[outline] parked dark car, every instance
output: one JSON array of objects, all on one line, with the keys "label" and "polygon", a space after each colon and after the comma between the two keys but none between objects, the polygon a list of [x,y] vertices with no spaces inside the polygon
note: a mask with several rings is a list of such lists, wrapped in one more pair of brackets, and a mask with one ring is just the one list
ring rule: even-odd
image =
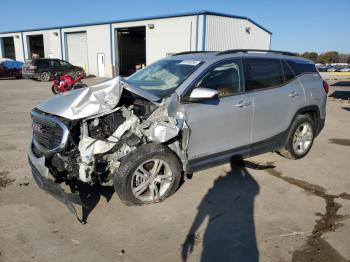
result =
[{"label": "parked dark car", "polygon": [[6,78],[10,77],[21,78],[22,76],[22,67],[23,63],[18,61],[10,60],[4,60],[0,61],[0,78]]},{"label": "parked dark car", "polygon": [[50,81],[56,73],[67,74],[67,73],[72,74],[79,76],[85,73],[83,68],[76,66],[72,65],[66,61],[58,59],[46,58],[42,58],[40,59],[28,60],[25,64],[22,69],[22,74],[24,78],[37,79],[43,81]]}]

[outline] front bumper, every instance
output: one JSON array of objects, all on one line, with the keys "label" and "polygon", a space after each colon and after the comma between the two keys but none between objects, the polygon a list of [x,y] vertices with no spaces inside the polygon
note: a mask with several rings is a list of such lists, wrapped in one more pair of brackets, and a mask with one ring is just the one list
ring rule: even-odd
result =
[{"label": "front bumper", "polygon": [[35,181],[39,187],[47,193],[53,196],[57,200],[65,204],[72,214],[74,214],[78,219],[81,222],[77,214],[77,212],[73,204],[83,205],[80,197],[79,193],[66,193],[58,183],[56,183],[54,179],[50,173],[48,168],[45,165],[45,156],[39,158],[35,155],[32,149],[33,145],[31,144],[29,149],[28,156],[28,160],[32,170],[32,174]]}]

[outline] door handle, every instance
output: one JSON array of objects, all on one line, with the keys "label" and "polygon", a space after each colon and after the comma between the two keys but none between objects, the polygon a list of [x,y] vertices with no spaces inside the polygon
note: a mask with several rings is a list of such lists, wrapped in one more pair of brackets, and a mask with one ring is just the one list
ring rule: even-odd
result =
[{"label": "door handle", "polygon": [[288,96],[293,97],[298,97],[299,95],[299,93],[295,91],[292,92],[288,94],[290,95]]},{"label": "door handle", "polygon": [[239,108],[244,107],[248,106],[252,103],[248,101],[240,101],[239,103],[234,106],[239,107],[241,107]]}]

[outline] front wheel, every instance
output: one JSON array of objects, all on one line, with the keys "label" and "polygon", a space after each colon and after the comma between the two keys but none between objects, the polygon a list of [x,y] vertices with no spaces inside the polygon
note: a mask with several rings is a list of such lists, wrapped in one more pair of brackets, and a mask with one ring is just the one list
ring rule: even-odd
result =
[{"label": "front wheel", "polygon": [[120,166],[114,175],[114,187],[120,199],[127,205],[141,205],[159,202],[168,197],[175,192],[179,185],[181,178],[181,168],[179,160],[171,150],[165,146],[156,144],[144,144],[122,159]]},{"label": "front wheel", "polygon": [[52,84],[52,90],[53,94],[58,94],[62,91],[60,91],[60,87],[54,84],[53,86]]},{"label": "front wheel", "polygon": [[294,159],[298,159],[302,158],[307,155],[311,148],[313,144],[315,132],[314,125],[313,121],[309,115],[298,115],[295,120],[291,127],[287,142],[285,147],[279,150],[278,153],[287,158]]}]

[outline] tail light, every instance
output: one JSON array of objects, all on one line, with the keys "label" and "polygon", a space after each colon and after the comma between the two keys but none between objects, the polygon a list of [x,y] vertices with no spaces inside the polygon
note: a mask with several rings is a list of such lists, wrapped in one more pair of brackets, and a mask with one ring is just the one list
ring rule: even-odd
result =
[{"label": "tail light", "polygon": [[323,87],[326,93],[327,95],[329,91],[329,84],[325,81],[323,79]]}]

